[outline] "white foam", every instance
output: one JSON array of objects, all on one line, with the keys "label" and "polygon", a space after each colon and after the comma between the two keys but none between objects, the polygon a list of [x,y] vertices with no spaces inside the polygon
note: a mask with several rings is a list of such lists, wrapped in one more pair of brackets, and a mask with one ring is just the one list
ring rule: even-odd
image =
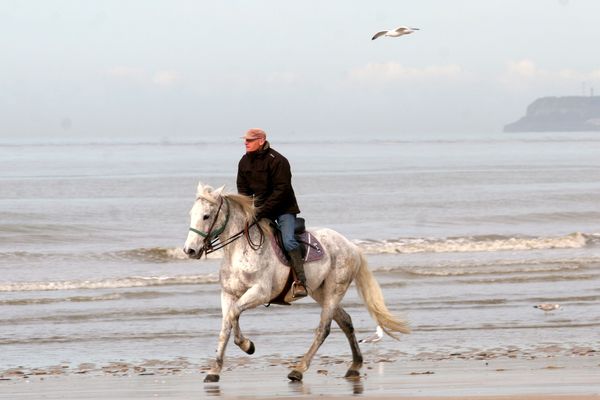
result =
[{"label": "white foam", "polygon": [[130,277],[96,280],[75,280],[40,282],[22,282],[4,283],[0,284],[0,292],[42,291],[66,290],[87,289],[104,289],[117,288],[140,287],[169,286],[167,285],[183,285],[213,283],[219,282],[217,274],[208,274],[206,275],[188,275],[180,276]]},{"label": "white foam", "polygon": [[587,243],[586,235],[578,232],[564,236],[550,237],[506,237],[502,236],[486,237],[470,237],[435,239],[406,239],[375,241],[360,241],[356,243],[368,254],[402,253],[407,254],[429,252],[433,253],[452,252],[487,252],[502,251],[581,248],[585,247]]}]

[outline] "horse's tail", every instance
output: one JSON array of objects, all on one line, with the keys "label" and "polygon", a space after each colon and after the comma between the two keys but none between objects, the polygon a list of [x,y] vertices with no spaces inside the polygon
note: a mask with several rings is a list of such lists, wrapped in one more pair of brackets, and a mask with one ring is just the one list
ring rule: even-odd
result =
[{"label": "horse's tail", "polygon": [[387,334],[395,339],[399,339],[395,332],[407,334],[411,332],[407,322],[394,316],[388,309],[385,302],[381,288],[369,269],[365,256],[361,253],[361,262],[355,280],[359,296],[362,298],[370,314],[377,323],[383,330]]}]

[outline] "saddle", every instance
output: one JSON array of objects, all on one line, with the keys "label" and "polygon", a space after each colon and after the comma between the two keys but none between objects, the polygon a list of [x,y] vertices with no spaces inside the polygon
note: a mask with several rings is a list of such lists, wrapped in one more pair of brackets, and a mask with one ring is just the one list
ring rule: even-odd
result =
[{"label": "saddle", "polygon": [[[296,240],[300,243],[302,255],[305,263],[321,260],[325,254],[323,248],[319,241],[309,232],[305,228],[305,220],[302,218],[296,218],[295,234]],[[289,257],[284,249],[281,232],[277,226],[273,223],[274,230],[271,239],[271,243],[274,251],[282,263],[291,268],[291,263]]]},{"label": "saddle", "polygon": [[[305,222],[304,218],[296,218],[295,233],[296,238],[301,247],[301,252],[305,263],[321,260],[325,254],[323,247],[313,234],[305,230]],[[271,244],[274,251],[281,263],[289,267],[291,267],[291,262],[283,246],[282,236],[280,231],[276,224],[273,224],[273,234],[271,238]],[[287,281],[281,293],[269,302],[267,306],[271,304],[290,305],[287,298],[293,283],[295,279],[295,275],[292,267],[290,270]]]}]

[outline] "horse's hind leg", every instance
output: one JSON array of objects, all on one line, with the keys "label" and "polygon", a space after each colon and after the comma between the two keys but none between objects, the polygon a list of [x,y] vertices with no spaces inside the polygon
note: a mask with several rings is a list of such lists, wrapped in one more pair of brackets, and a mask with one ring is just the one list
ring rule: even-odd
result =
[{"label": "horse's hind leg", "polygon": [[300,361],[288,375],[288,378],[293,381],[300,381],[303,377],[303,373],[308,369],[313,358],[319,348],[330,333],[331,324],[336,309],[343,296],[344,291],[341,291],[342,295],[336,295],[332,298],[325,300],[323,296],[323,288],[319,289],[310,294],[322,307],[320,322],[315,334],[315,337],[311,346],[307,352]]},{"label": "horse's hind leg", "polygon": [[321,315],[321,319],[318,327],[316,331],[315,337],[313,342],[307,353],[303,356],[301,360],[288,375],[288,378],[293,381],[301,381],[303,377],[303,373],[309,368],[312,359],[321,345],[329,334],[332,320],[332,311],[328,309],[323,309]]},{"label": "horse's hind leg", "polygon": [[351,348],[353,360],[352,364],[344,377],[351,378],[361,376],[359,371],[363,364],[363,358],[354,331],[353,323],[349,314],[340,306],[336,310],[333,317],[336,322],[345,334],[349,342]]}]

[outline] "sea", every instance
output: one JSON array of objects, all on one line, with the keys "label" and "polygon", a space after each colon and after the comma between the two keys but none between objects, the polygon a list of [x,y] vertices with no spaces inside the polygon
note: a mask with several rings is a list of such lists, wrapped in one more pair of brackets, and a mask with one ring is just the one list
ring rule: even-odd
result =
[{"label": "sea", "polygon": [[[577,349],[600,350],[600,134],[588,132],[532,133],[460,133],[376,135],[350,137],[314,136],[270,137],[272,146],[291,160],[294,188],[308,228],[327,227],[338,231],[362,249],[393,313],[409,321],[413,332],[397,341],[387,336],[378,342],[361,344],[367,363],[377,358],[396,363],[412,359],[442,359],[453,355],[500,351],[531,357],[547,352],[577,353]],[[236,165],[244,150],[237,133],[229,137],[177,139],[79,139],[0,139],[0,370],[61,366],[66,369],[84,365],[104,366],[113,363],[176,362],[201,368],[210,365],[216,349],[221,320],[218,254],[199,260],[188,259],[182,251],[198,182],[235,192]],[[225,366],[258,364],[262,368],[301,356],[311,344],[321,311],[313,300],[304,299],[290,306],[273,305],[246,311],[239,320],[243,331],[256,345],[256,353],[249,357],[230,341]],[[372,335],[376,327],[352,285],[342,304],[352,317],[358,338]],[[335,325],[317,357],[350,360],[350,351],[342,331]],[[533,307],[541,302],[561,305],[549,313]]]}]

